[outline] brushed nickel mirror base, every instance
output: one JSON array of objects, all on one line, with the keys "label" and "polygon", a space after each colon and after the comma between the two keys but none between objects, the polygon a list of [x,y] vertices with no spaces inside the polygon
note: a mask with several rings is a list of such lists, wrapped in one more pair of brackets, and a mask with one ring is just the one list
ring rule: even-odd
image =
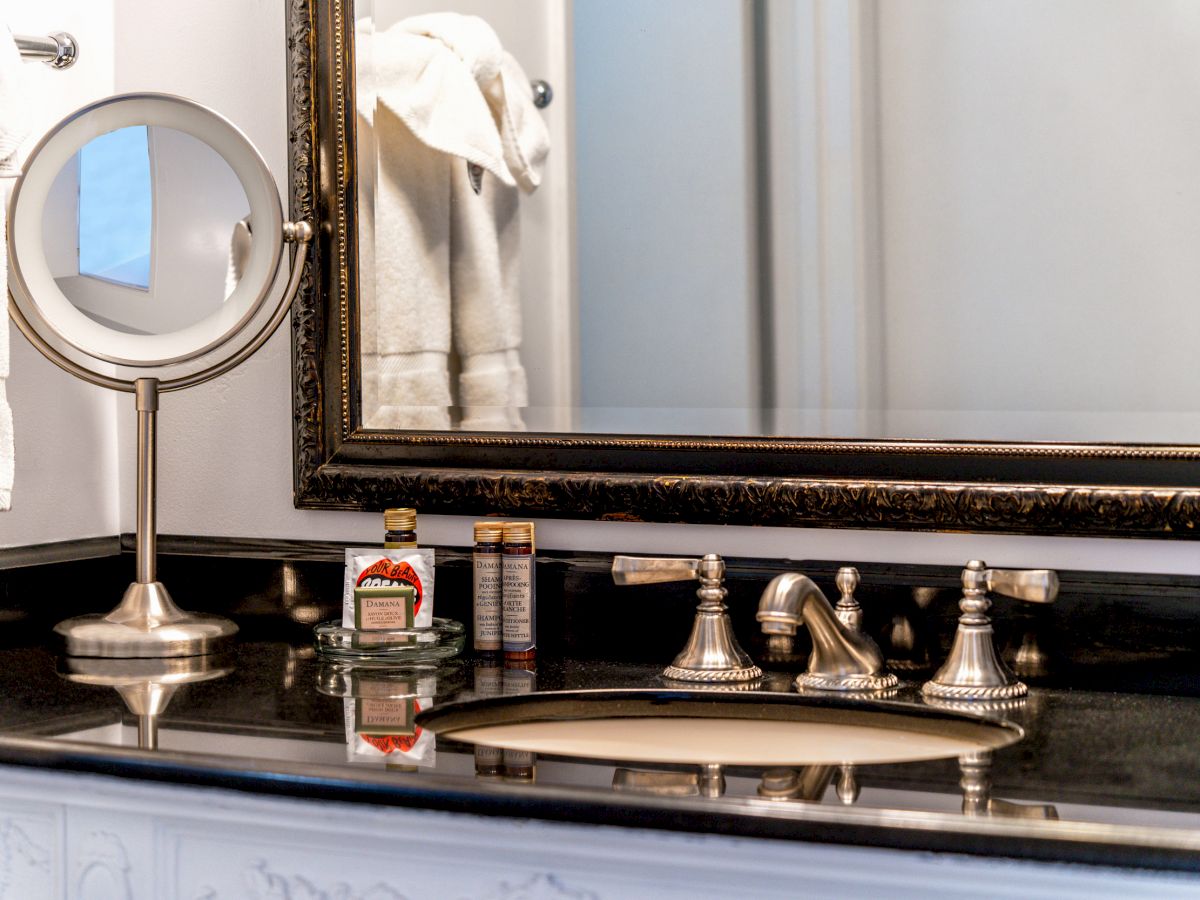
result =
[{"label": "brushed nickel mirror base", "polygon": [[159,381],[153,378],[138,378],[135,383],[138,449],[137,458],[137,579],[126,591],[120,604],[108,615],[85,615],[60,622],[54,630],[65,642],[65,653],[70,656],[113,658],[157,658],[194,656],[213,652],[239,630],[234,623],[219,616],[187,613],[177,607],[163,584],[157,580],[156,559],[156,442]]},{"label": "brushed nickel mirror base", "polygon": [[54,631],[65,643],[67,656],[111,658],[158,658],[199,656],[219,650],[239,631],[236,623],[219,616],[184,612],[176,606],[162,583],[131,583],[119,605],[107,615],[94,614],[70,618],[56,625]]}]

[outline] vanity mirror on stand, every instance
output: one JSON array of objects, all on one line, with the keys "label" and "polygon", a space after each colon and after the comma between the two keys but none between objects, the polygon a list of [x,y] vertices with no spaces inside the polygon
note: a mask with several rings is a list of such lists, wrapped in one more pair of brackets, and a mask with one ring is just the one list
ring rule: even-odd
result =
[{"label": "vanity mirror on stand", "polygon": [[[261,347],[286,317],[298,286],[312,229],[308,222],[285,222],[275,181],[255,148],[233,124],[209,109],[182,98],[158,94],[128,94],[103,100],[66,117],[37,144],[13,190],[7,214],[12,319],[31,342],[57,366],[92,384],[134,395],[137,413],[137,577],[113,612],[72,618],[55,626],[69,655],[101,657],[180,657],[209,653],[237,632],[237,625],[222,617],[184,612],[175,605],[156,572],[156,428],[160,394],[199,385],[234,368]],[[278,288],[287,242],[298,243],[286,288]]]}]

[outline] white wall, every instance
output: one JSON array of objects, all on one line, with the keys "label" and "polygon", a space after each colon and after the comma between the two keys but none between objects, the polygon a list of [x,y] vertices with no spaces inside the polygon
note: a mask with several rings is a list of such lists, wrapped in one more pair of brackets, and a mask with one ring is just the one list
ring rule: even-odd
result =
[{"label": "white wall", "polygon": [[[234,372],[200,388],[163,397],[160,444],[160,526],[164,533],[313,539],[352,542],[380,539],[382,518],[376,514],[299,511],[292,506],[291,405],[289,336],[284,329],[254,358]],[[258,146],[282,186],[287,179],[283,10],[274,0],[223,0],[181,8],[148,0],[117,0],[117,90],[151,89],[177,92],[211,105],[240,125]],[[998,564],[1105,570],[1200,573],[1200,550],[1195,543],[860,532],[825,530],[546,521],[538,524],[541,547],[653,553],[691,553],[958,564],[974,556]],[[42,519],[52,540],[84,532],[64,526],[79,499],[65,506],[56,478],[75,485],[88,480],[78,475],[80,425],[63,414],[36,427],[25,416],[27,450],[17,469],[17,480],[34,477],[26,466],[40,466],[34,485],[47,512]],[[118,466],[106,465],[104,478],[121,480],[120,529],[133,529],[133,415],[120,405],[121,454]],[[13,363],[25,371],[13,392],[32,393],[42,402],[78,391],[64,378],[49,390],[38,383],[53,374],[30,351]],[[470,519],[425,515],[420,526],[425,542],[463,545],[470,542]],[[10,526],[12,513],[0,515],[0,528],[8,543],[28,544],[27,531]],[[117,414],[118,405],[99,396],[94,419]],[[61,465],[52,458],[56,447],[75,454]],[[22,408],[32,412],[38,404],[24,400]],[[89,489],[103,508],[95,482]],[[97,420],[92,431],[101,433],[104,422]]]},{"label": "white wall", "polygon": [[[18,546],[113,534],[118,529],[117,430],[118,397],[87,385],[62,372],[41,356],[13,326],[11,330],[11,372],[6,389],[14,417],[16,464],[11,510],[0,514],[0,546]],[[81,49],[78,61],[70,70],[56,71],[40,63],[26,63],[21,73],[27,81],[32,143],[59,118],[82,105],[110,94],[113,88],[113,0],[41,0],[37,3],[0,0],[0,25],[8,24],[15,34],[44,34],[65,29],[78,39]]]}]

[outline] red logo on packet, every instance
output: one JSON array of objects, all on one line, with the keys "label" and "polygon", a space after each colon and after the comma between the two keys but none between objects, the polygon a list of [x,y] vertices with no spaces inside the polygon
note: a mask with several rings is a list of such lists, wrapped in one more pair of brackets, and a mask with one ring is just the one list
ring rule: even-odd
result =
[{"label": "red logo on packet", "polygon": [[407,562],[393,562],[387,559],[381,559],[366,568],[359,577],[355,587],[371,587],[412,586],[415,592],[414,615],[419,611],[423,596],[423,592],[420,580],[412,566]]},{"label": "red logo on packet", "polygon": [[385,754],[396,752],[410,752],[420,737],[423,730],[418,727],[414,735],[388,735],[380,736],[360,735],[361,739]]}]

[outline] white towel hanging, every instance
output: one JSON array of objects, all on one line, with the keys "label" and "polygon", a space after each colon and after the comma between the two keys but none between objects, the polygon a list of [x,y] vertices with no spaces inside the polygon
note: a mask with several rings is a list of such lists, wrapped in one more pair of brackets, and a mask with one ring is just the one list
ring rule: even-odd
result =
[{"label": "white towel hanging", "polygon": [[[483,19],[446,13],[411,18],[370,36],[370,76],[360,80],[360,124],[369,129],[377,159],[373,213],[374,297],[364,302],[364,406],[368,427],[449,428],[449,407],[453,393],[463,411],[461,427],[470,430],[522,430],[519,408],[527,405],[526,376],[519,357],[521,334],[519,279],[519,192],[536,189],[549,148],[548,134],[533,103],[527,77]],[[452,344],[461,358],[461,371],[453,392],[447,364]]]}]

